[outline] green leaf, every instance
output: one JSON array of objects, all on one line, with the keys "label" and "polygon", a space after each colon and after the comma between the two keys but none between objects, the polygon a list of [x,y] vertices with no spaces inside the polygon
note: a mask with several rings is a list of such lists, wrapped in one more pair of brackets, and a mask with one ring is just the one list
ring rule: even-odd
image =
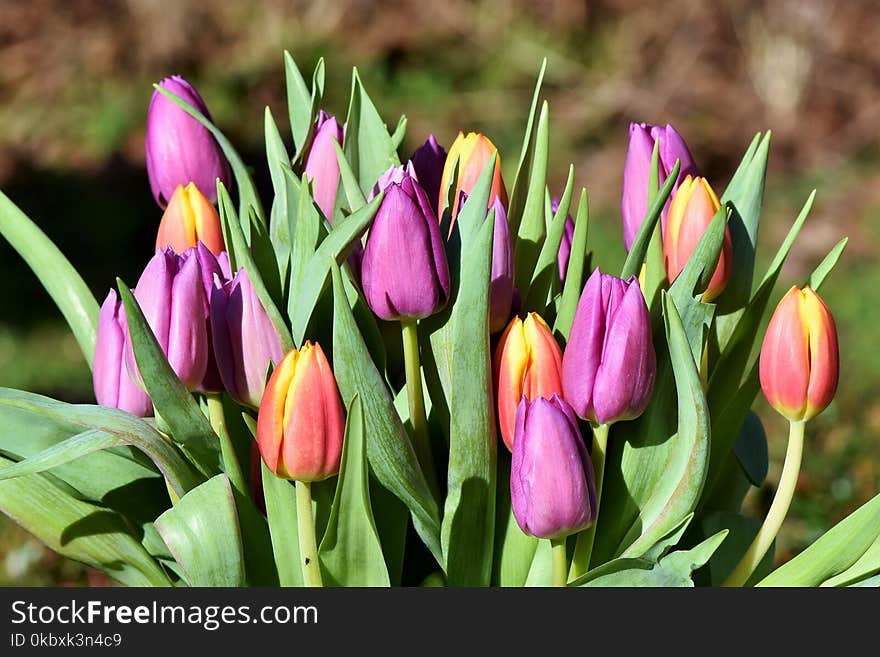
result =
[{"label": "green leaf", "polygon": [[[292,324],[300,323],[305,328],[313,307],[303,307],[301,300],[303,281],[306,269],[321,241],[322,235],[322,216],[316,207],[310,194],[308,179],[304,173],[301,179],[297,179],[291,170],[286,169],[289,186],[298,190],[298,204],[295,220],[291,226],[292,244],[288,312]],[[295,345],[300,345],[299,341],[295,341]]]},{"label": "green leaf", "polygon": [[[182,495],[203,481],[171,444],[146,422],[118,409],[89,405],[73,405],[31,393],[0,387],[0,407],[16,409],[37,416],[91,430],[84,437],[81,433],[71,444],[66,440],[47,448],[48,454],[34,455],[38,467],[40,460],[51,465],[31,471],[36,472],[66,462],[64,455],[70,449],[75,457],[118,444],[132,445],[148,455],[178,495]],[[120,441],[111,444],[107,434],[114,436]],[[19,467],[26,472],[33,465],[23,466]]]},{"label": "green leaf", "polygon": [[760,418],[754,411],[749,411],[739,431],[734,450],[738,460],[750,482],[755,486],[761,486],[766,478],[769,467],[769,458],[766,434]]},{"label": "green leaf", "polygon": [[295,488],[289,481],[279,478],[269,470],[261,458],[262,481],[268,522],[271,535],[274,558],[279,577],[280,586],[303,586],[299,546]]},{"label": "green leaf", "polygon": [[359,210],[366,203],[366,199],[358,183],[357,177],[350,165],[341,146],[334,139],[334,146],[336,150],[337,157],[343,189],[350,208],[352,212]]},{"label": "green leaf", "polygon": [[63,254],[38,226],[25,215],[6,195],[0,192],[0,232],[25,261],[40,281],[62,313],[73,334],[88,365],[92,369],[99,311],[99,306],[93,295],[79,274]]},{"label": "green leaf", "polygon": [[[57,553],[103,571],[122,584],[130,586],[170,586],[171,583],[160,567],[131,534],[125,521],[117,513],[75,498],[63,492],[44,475],[35,474],[0,482],[0,511]],[[0,455],[0,468],[9,467],[14,463]]]},{"label": "green leaf", "polygon": [[[254,264],[258,271],[268,294],[276,308],[282,307],[283,297],[282,284],[280,274],[280,268],[272,242],[266,228],[257,218],[252,207],[248,212],[249,216],[251,240],[250,249]],[[283,258],[288,258],[289,254],[283,254]]]},{"label": "green leaf", "polygon": [[357,68],[353,68],[351,98],[346,125],[345,144],[345,151],[356,173],[362,192],[367,195],[381,175],[391,167],[400,165],[395,144],[373,103],[363,86]]},{"label": "green leaf", "polygon": [[[852,586],[864,581],[880,571],[880,534],[874,542],[862,556],[851,566],[846,570],[824,581],[820,586],[826,587],[831,586]],[[872,584],[875,586],[879,584]]]},{"label": "green leaf", "polygon": [[510,497],[510,475],[511,457],[506,450],[500,450],[498,457],[498,471],[496,481],[496,519],[492,584],[504,587],[521,587],[525,585],[538,544],[538,539],[523,533],[516,521],[512,511]]},{"label": "green leaf", "polygon": [[349,308],[338,266],[334,262],[332,266],[334,310],[333,343],[334,372],[341,395],[346,404],[350,403],[356,393],[363,402],[365,430],[367,438],[367,453],[373,473],[382,485],[397,496],[410,509],[415,529],[439,563],[443,565],[443,555],[440,545],[440,522],[438,509],[419,464],[407,433],[394,408],[392,397],[381,374],[375,368]]},{"label": "green leaf", "polygon": [[296,154],[296,161],[301,160],[314,130],[315,123],[323,92],[324,78],[324,58],[319,59],[313,75],[312,88],[310,92],[290,52],[285,50],[284,55],[288,110],[290,126]]},{"label": "green leaf", "polygon": [[399,147],[406,134],[407,120],[406,116],[402,115],[399,120],[394,132],[391,136],[391,141],[395,150]]},{"label": "green leaf", "polygon": [[288,220],[288,208],[287,185],[283,166],[289,166],[290,159],[271,111],[268,105],[265,109],[264,127],[266,146],[266,154],[274,195],[273,201],[270,212],[269,233],[271,243],[274,248],[280,281],[286,281],[291,251],[291,241],[290,228]]},{"label": "green leaf", "polygon": [[815,541],[812,545],[759,582],[756,586],[816,586],[845,572],[858,562],[873,545],[880,535],[880,494],[878,494]]},{"label": "green leaf", "polygon": [[514,236],[514,258],[515,284],[519,289],[523,298],[527,298],[529,286],[546,232],[544,216],[544,200],[549,152],[549,129],[548,106],[546,100],[542,106],[537,125],[534,149],[528,181],[528,190],[521,219],[516,233],[510,232]]},{"label": "green leaf", "polygon": [[[729,531],[728,537],[713,555],[704,568],[698,572],[695,581],[699,585],[720,586],[728,577],[752,543],[761,525],[759,520],[729,511],[717,511],[709,514],[700,521],[700,533],[704,536],[710,536],[721,530]],[[772,571],[774,550],[772,545],[756,568],[746,585],[759,580]]]},{"label": "green leaf", "polygon": [[[265,215],[255,186],[246,166],[232,144],[218,128],[199,111],[182,98],[158,84],[153,84],[154,88],[168,98],[209,130],[217,141],[230,164],[235,177],[239,195],[240,206],[239,215],[243,218],[247,217],[247,206],[253,206],[260,220],[265,223]],[[250,227],[244,225],[241,229],[246,230]]]},{"label": "green leaf", "polygon": [[567,341],[584,284],[584,275],[587,256],[586,248],[589,224],[589,204],[586,189],[582,189],[576,218],[571,250],[561,302],[554,326],[554,335],[562,340]]},{"label": "green leaf", "polygon": [[451,408],[457,409],[451,418],[447,493],[441,535],[446,561],[447,582],[451,585],[488,585],[491,577],[494,531],[496,459],[497,441],[492,399],[488,316],[494,222],[494,216],[484,222],[475,241],[464,255],[458,296],[452,315],[453,344]]},{"label": "green leaf", "polygon": [[807,285],[816,290],[820,288],[824,282],[825,278],[829,275],[836,265],[844,250],[848,242],[848,238],[843,238],[833,247],[820,264],[812,273],[808,281]]},{"label": "green leaf", "polygon": [[655,563],[643,558],[620,558],[609,562],[587,573],[568,586],[609,587],[693,587],[692,573],[706,563],[726,538],[728,530],[723,530],[689,550],[672,552]]},{"label": "green leaf", "polygon": [[654,198],[648,209],[626,259],[620,277],[626,280],[630,277],[639,275],[642,265],[645,260],[649,245],[656,226],[666,202],[677,179],[680,168],[680,161],[676,160],[675,165],[669,174],[663,186]]},{"label": "green leaf", "polygon": [[243,586],[245,582],[244,560],[239,523],[231,486],[225,474],[219,474],[188,493],[173,507],[156,519],[155,526],[183,572],[186,582],[193,587]]},{"label": "green leaf", "polygon": [[533,136],[533,126],[538,116],[538,104],[543,80],[547,64],[547,58],[545,57],[538,75],[533,95],[516,172],[511,189],[510,201],[508,211],[508,219],[511,235],[517,236],[525,207],[528,183],[528,171],[530,170],[535,149],[535,140]]},{"label": "green leaf", "polygon": [[173,440],[180,445],[192,456],[194,464],[204,475],[211,476],[222,471],[222,462],[217,437],[198,405],[172,369],[144,316],[137,301],[129,289],[121,280],[117,279],[120,295],[124,305],[129,333],[137,366],[157,412],[170,427]]},{"label": "green leaf", "polygon": [[341,465],[329,521],[320,545],[319,554],[325,585],[336,586],[390,586],[390,581],[383,555],[382,547],[372,513],[369,490],[369,471],[365,446],[363,412],[360,400],[356,394],[349,404]]}]

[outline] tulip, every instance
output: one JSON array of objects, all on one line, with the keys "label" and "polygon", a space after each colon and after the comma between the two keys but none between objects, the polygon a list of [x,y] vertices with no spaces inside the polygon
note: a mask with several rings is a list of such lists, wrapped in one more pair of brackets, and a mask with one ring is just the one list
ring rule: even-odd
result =
[{"label": "tulip", "polygon": [[778,304],[767,328],[760,353],[759,376],[764,395],[773,408],[790,420],[798,422],[810,420],[826,408],[834,396],[838,384],[839,366],[838,339],[834,318],[820,296],[808,286],[803,290],[794,285]]},{"label": "tulip", "polygon": [[393,184],[401,184],[407,178],[411,178],[416,181],[419,180],[412,162],[411,161],[404,165],[392,166],[381,175],[373,187],[368,196],[367,200],[370,201],[381,192],[386,191],[389,186]]},{"label": "tulip", "polygon": [[437,201],[441,192],[441,181],[447,157],[445,149],[439,145],[434,135],[430,134],[428,138],[413,154],[410,160],[414,168],[416,176],[425,191],[433,209],[437,214]]},{"label": "tulip", "polygon": [[269,363],[277,365],[284,356],[279,336],[257,295],[246,271],[241,268],[231,281],[212,290],[210,320],[212,330],[213,348],[223,385],[232,398],[243,404],[258,408],[263,394]]},{"label": "tulip", "polygon": [[375,314],[385,320],[414,320],[428,316],[443,308],[448,301],[450,283],[448,265],[437,219],[423,189],[411,175],[405,174],[399,183],[389,183],[368,235],[361,265],[361,278],[365,298]]},{"label": "tulip", "polygon": [[[177,186],[192,183],[212,202],[216,201],[216,182],[218,178],[228,187],[230,183],[230,173],[227,161],[218,143],[208,130],[171,100],[157,90],[153,94],[147,114],[145,148],[147,172],[153,196],[161,208],[165,208]],[[160,86],[181,97],[210,120],[210,115],[204,102],[196,90],[179,75],[162,79]]]},{"label": "tulip", "polygon": [[[692,178],[688,175],[682,182],[672,201],[663,235],[663,252],[668,281],[673,282],[685,266],[715,214],[720,207],[719,199],[703,177]],[[722,293],[729,280],[733,265],[732,242],[729,227],[726,227],[721,252],[714,272],[707,287],[702,296],[704,302],[712,301]]]},{"label": "tulip", "polygon": [[580,417],[600,426],[637,417],[647,408],[652,393],[656,370],[656,358],[652,341],[650,315],[637,280],[634,276],[627,281],[605,274],[596,269],[587,281],[578,304],[562,362],[562,381],[564,397]]},{"label": "tulip", "polygon": [[178,185],[175,190],[161,220],[156,239],[156,251],[161,251],[169,247],[177,253],[182,253],[202,242],[214,255],[218,255],[225,250],[219,214],[212,204],[199,190],[193,182],[185,186]]},{"label": "tulip", "polygon": [[[438,200],[438,215],[441,216],[447,207],[447,200],[445,192],[455,173],[453,169],[457,160],[458,179],[455,188],[453,206],[451,214],[452,218],[456,219],[460,206],[461,191],[469,195],[490,158],[497,150],[493,143],[483,135],[472,132],[466,136],[460,131],[458,136],[450,149],[445,162],[441,179]],[[501,175],[501,161],[499,155],[496,159],[494,174],[487,208],[491,207],[496,197],[501,199],[502,204],[506,207],[508,199]]]},{"label": "tulip", "polygon": [[[207,369],[209,355],[209,346],[207,332],[207,306],[198,257],[179,257],[172,250],[167,249],[154,255],[148,263],[133,292],[148,323],[174,372],[189,390],[197,390],[202,383]],[[130,343],[126,343],[126,365],[130,374],[137,382],[141,379]],[[127,323],[123,324],[127,333]]]},{"label": "tulip", "polygon": [[305,482],[320,481],[337,474],[340,466],[345,421],[340,396],[333,373],[319,344],[307,341],[300,350],[292,350],[286,354],[271,375],[259,408],[257,427],[257,441],[261,456],[269,469],[278,477]]},{"label": "tulip", "polygon": [[495,211],[490,289],[490,334],[496,333],[504,328],[510,316],[513,298],[514,267],[512,246],[506,210],[497,196],[492,206]]},{"label": "tulip", "polygon": [[532,401],[523,398],[518,407],[516,417],[516,435],[513,449],[510,482],[512,511],[518,524],[526,535],[558,540],[592,525],[596,508],[596,494],[592,465],[571,407],[556,394],[549,399],[539,397]]},{"label": "tulip", "polygon": [[313,187],[313,198],[327,219],[332,221],[335,207],[340,175],[339,166],[335,147],[335,143],[342,144],[344,134],[343,129],[335,118],[321,110],[316,123],[316,132],[303,170]]},{"label": "tulip", "polygon": [[[574,233],[574,221],[569,214],[566,217],[563,235],[558,252],[557,257],[560,281],[564,284],[569,261]],[[551,204],[551,210],[554,215],[558,211],[559,203],[559,199],[553,198]]]},{"label": "tulip", "polygon": [[[654,145],[659,140],[658,159],[658,171],[660,184],[667,177],[675,164],[676,160],[680,161],[679,174],[671,193],[673,197],[682,180],[689,175],[694,176],[698,175],[697,167],[684,141],[677,131],[669,124],[664,127],[641,123],[631,123],[629,129],[630,135],[624,170],[622,201],[623,234],[626,251],[630,250],[647,211],[648,183]],[[667,204],[661,216],[662,227],[666,225]]]},{"label": "tulip", "polygon": [[144,418],[152,413],[152,402],[147,394],[128,374],[123,356],[128,338],[128,333],[123,326],[121,316],[124,315],[124,310],[115,290],[111,289],[101,307],[99,315],[95,347],[93,375],[93,387],[98,404],[121,409]]},{"label": "tulip", "polygon": [[515,316],[510,322],[501,337],[495,351],[494,366],[497,411],[502,438],[508,449],[514,450],[517,407],[522,399],[532,400],[542,396],[548,398],[562,391],[562,352],[543,319],[536,313],[529,313],[525,321]]}]

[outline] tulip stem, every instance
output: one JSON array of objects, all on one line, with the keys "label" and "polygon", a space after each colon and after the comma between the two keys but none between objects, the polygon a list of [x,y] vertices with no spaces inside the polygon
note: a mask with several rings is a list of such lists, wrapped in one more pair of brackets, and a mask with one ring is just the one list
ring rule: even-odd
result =
[{"label": "tulip stem", "polygon": [[401,320],[407,392],[409,406],[410,422],[412,427],[415,452],[424,472],[430,488],[435,497],[439,499],[439,490],[428,431],[424,402],[421,373],[417,324],[415,320]]},{"label": "tulip stem", "polygon": [[310,482],[296,481],[295,487],[296,491],[297,517],[301,564],[304,587],[323,587],[318,554],[312,506]]},{"label": "tulip stem", "polygon": [[592,553],[600,505],[604,474],[604,470],[608,436],[610,424],[601,424],[593,428],[593,438],[591,454],[591,458],[595,481],[596,495],[596,506],[594,520],[590,526],[578,534],[569,575],[569,581],[574,580],[588,572]]},{"label": "tulip stem", "polygon": [[804,421],[790,421],[789,439],[782,472],[777,490],[767,516],[749,548],[731,573],[723,583],[724,587],[742,586],[746,583],[766,553],[776,536],[786,516],[791,503],[798,478],[802,456],[804,437]]},{"label": "tulip stem", "polygon": [[223,463],[225,472],[232,486],[243,496],[248,496],[248,489],[227,426],[220,393],[206,393],[207,404],[210,423],[219,439]]},{"label": "tulip stem", "polygon": [[553,587],[562,587],[566,586],[566,582],[568,566],[566,548],[566,541],[564,537],[560,539],[550,539],[552,558]]}]

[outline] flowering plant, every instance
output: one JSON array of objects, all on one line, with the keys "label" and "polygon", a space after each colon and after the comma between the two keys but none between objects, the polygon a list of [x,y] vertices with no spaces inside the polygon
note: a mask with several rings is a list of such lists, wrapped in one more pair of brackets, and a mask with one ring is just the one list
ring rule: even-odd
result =
[{"label": "flowering plant", "polygon": [[[485,135],[461,133],[446,153],[432,134],[410,158],[399,158],[406,117],[389,132],[355,70],[345,122],[323,112],[324,62],[319,60],[309,83],[285,53],[291,144],[285,142],[269,108],[265,114],[266,160],[274,194],[265,204],[239,154],[212,122],[205,102],[188,82],[176,76],[157,85],[147,116],[146,159],[151,189],[161,210],[155,252],[133,289],[118,279],[100,306],[71,263],[7,197],[0,194],[0,231],[32,268],[62,312],[92,370],[97,405],[75,405],[20,390],[0,389],[0,509],[54,550],[102,570],[122,584],[212,586],[562,585],[577,586],[822,585],[876,584],[880,563],[880,495],[865,504],[789,562],[774,570],[772,544],[793,496],[803,447],[803,424],[831,403],[838,380],[837,334],[832,314],[818,292],[846,246],[841,239],[805,282],[782,298],[762,339],[761,326],[782,267],[813,203],[811,194],[766,272],[756,275],[754,259],[771,135],[758,133],[720,197],[701,174],[684,140],[672,127],[632,124],[623,182],[622,235],[628,254],[620,276],[590,268],[587,190],[576,193],[573,166],[559,199],[548,191],[549,113],[538,78],[516,167],[505,185],[499,152]],[[750,408],[760,388],[791,424],[788,452],[774,503],[763,523],[741,513],[744,495],[767,477],[767,441],[760,419]]]}]

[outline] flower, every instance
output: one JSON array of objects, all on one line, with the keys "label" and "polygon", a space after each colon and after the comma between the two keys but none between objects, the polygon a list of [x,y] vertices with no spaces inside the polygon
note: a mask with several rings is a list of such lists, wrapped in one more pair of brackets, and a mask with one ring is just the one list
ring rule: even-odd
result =
[{"label": "flower", "polygon": [[339,166],[334,143],[342,143],[344,134],[343,129],[335,118],[322,110],[317,118],[315,135],[305,163],[304,172],[313,186],[313,198],[327,219],[332,221],[336,200],[340,175]]},{"label": "flower", "polygon": [[[560,281],[564,284],[569,261],[574,233],[574,221],[569,213],[566,217],[563,235],[558,252],[557,257]],[[551,210],[554,215],[558,211],[559,201],[557,198],[553,198],[551,204]]]},{"label": "flower", "polygon": [[219,214],[215,208],[192,182],[185,186],[178,185],[172,195],[161,220],[156,239],[156,250],[160,251],[170,247],[177,253],[182,253],[188,249],[196,246],[198,242],[203,242],[214,255],[218,255],[225,250]]},{"label": "flower", "polygon": [[[446,189],[455,174],[456,161],[458,174],[454,195],[452,218],[456,219],[461,203],[460,198],[462,192],[469,195],[490,158],[497,150],[493,143],[484,135],[472,132],[465,135],[461,131],[449,150],[444,166],[439,189],[438,204],[438,215],[442,216],[447,206]],[[501,199],[502,204],[506,207],[508,200],[501,173],[501,160],[499,155],[496,159],[495,168],[488,204],[490,208],[496,197]]]},{"label": "flower", "polygon": [[414,169],[417,178],[425,191],[433,209],[437,213],[437,203],[441,190],[441,182],[447,154],[444,148],[438,144],[435,137],[432,133],[428,138],[413,154],[410,160]]}]

